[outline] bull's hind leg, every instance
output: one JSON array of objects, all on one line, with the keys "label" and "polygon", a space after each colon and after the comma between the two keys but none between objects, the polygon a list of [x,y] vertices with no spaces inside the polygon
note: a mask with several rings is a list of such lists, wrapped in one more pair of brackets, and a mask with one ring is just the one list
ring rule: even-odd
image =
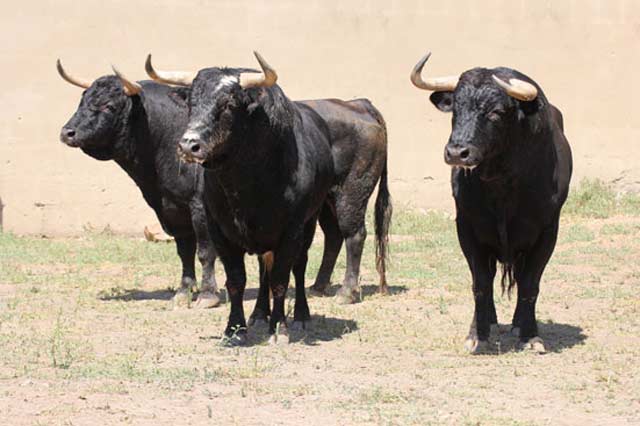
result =
[{"label": "bull's hind leg", "polygon": [[337,218],[328,203],[325,203],[319,217],[319,222],[324,234],[324,250],[321,265],[314,284],[310,288],[310,293],[314,295],[324,295],[327,287],[330,283],[333,270],[344,240],[340,231]]},{"label": "bull's hind leg", "polygon": [[345,239],[347,262],[343,284],[336,294],[336,299],[339,304],[350,304],[356,302],[359,298],[359,282],[361,258],[367,234],[365,223],[366,204],[370,193],[367,187],[367,191],[354,192],[352,191],[347,191],[339,196],[336,205],[337,216],[341,233]]},{"label": "bull's hind leg", "polygon": [[199,203],[193,203],[190,207],[192,219],[192,223],[195,233],[197,241],[197,254],[202,267],[202,279],[201,288],[194,307],[198,309],[203,309],[216,307],[220,305],[220,296],[215,276],[215,271],[214,267],[217,254],[209,233],[206,214],[203,206]]},{"label": "bull's hind leg", "polygon": [[347,267],[345,274],[345,278],[342,286],[337,293],[336,297],[339,304],[351,304],[358,300],[360,291],[359,282],[359,274],[362,254],[366,237],[366,230],[363,219],[362,224],[356,232],[346,237]]},{"label": "bull's hind leg", "polygon": [[177,251],[182,263],[182,275],[180,287],[176,292],[172,300],[173,306],[174,308],[183,307],[188,307],[191,301],[191,291],[196,284],[195,271],[196,240],[194,234],[186,237],[175,237]]},{"label": "bull's hind leg", "polygon": [[367,203],[374,189],[380,175],[379,171],[372,169],[364,168],[354,172],[346,179],[336,197],[336,213],[341,233],[346,242],[347,264],[344,282],[336,296],[338,304],[352,304],[359,299],[359,283],[361,258],[367,234],[365,224],[365,218]]},{"label": "bull's hind leg", "polygon": [[557,219],[553,226],[543,232],[534,246],[524,257],[522,261],[516,264],[515,277],[518,288],[518,299],[513,322],[514,331],[519,335],[523,348],[532,350],[539,353],[545,353],[544,341],[538,336],[538,331],[535,310],[541,277],[555,247],[558,229]]}]

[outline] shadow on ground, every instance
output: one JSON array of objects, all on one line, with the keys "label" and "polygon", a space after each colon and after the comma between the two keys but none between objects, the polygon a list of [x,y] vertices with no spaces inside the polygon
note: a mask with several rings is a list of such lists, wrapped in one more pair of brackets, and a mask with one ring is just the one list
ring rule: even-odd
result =
[{"label": "shadow on ground", "polygon": [[[292,320],[288,320],[289,330],[289,339],[290,343],[302,343],[310,346],[314,346],[321,342],[327,342],[341,338],[350,333],[358,331],[358,326],[356,321],[329,317],[322,315],[312,315],[312,321],[305,324],[305,329],[294,329]],[[245,346],[251,347],[252,346],[266,344],[269,339],[268,326],[266,322],[259,322],[254,325],[248,327],[247,334],[247,341]],[[216,335],[214,336],[204,336],[200,339],[207,340],[221,341],[222,335]]]},{"label": "shadow on ground", "polygon": [[[361,298],[363,299],[372,295],[379,294],[379,285],[361,285]],[[395,295],[403,293],[407,291],[406,286],[389,285],[388,288],[389,295]],[[337,292],[340,289],[341,285],[331,285],[326,288],[325,293],[325,297],[333,297]]]},{"label": "shadow on ground", "polygon": [[103,291],[98,294],[98,298],[103,301],[134,301],[157,300],[163,300],[167,301],[171,300],[175,292],[169,289],[147,291],[135,289],[113,289],[110,291]]},{"label": "shadow on ground", "polygon": [[[135,301],[158,300],[163,300],[167,301],[171,300],[175,292],[169,289],[147,291],[138,289],[127,289],[115,288],[107,291],[103,291],[98,294],[98,298],[103,301]],[[379,287],[376,285],[361,285],[361,298],[363,299],[379,292]],[[244,301],[257,299],[258,293],[258,288],[253,287],[245,289]],[[395,295],[403,293],[407,291],[406,286],[397,286],[389,285],[389,295]],[[331,285],[325,290],[325,297],[333,297],[339,289],[341,285]],[[220,289],[222,302],[226,301],[226,290]],[[295,290],[291,285],[289,289],[289,294],[293,295]],[[193,296],[193,301],[195,301],[198,293],[194,291]]]},{"label": "shadow on ground", "polygon": [[[574,325],[549,322],[539,322],[538,325],[539,336],[543,339],[547,353],[558,353],[578,345],[583,345],[587,337],[583,332],[582,328]],[[501,324],[499,327],[499,336],[492,336],[492,341],[495,341],[495,350],[500,353],[516,352],[521,350],[520,342],[519,338],[511,334],[511,324]]]}]

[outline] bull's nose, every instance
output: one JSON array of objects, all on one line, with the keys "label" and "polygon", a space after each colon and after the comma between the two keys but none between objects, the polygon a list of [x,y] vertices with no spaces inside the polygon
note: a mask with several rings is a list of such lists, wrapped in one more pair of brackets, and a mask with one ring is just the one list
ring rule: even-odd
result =
[{"label": "bull's nose", "polygon": [[180,147],[185,153],[196,154],[201,151],[201,146],[200,139],[196,137],[190,136],[185,136],[180,142]]},{"label": "bull's nose", "polygon": [[66,127],[63,127],[60,134],[60,140],[64,143],[71,146],[74,146],[73,139],[76,133],[75,129],[70,128]]},{"label": "bull's nose", "polygon": [[75,129],[73,129],[65,127],[65,128],[62,129],[62,132],[67,138],[71,138],[75,136]]},{"label": "bull's nose", "polygon": [[467,147],[456,145],[451,146],[447,145],[445,148],[445,161],[448,163],[456,163],[463,162],[468,159],[470,152],[469,148]]}]

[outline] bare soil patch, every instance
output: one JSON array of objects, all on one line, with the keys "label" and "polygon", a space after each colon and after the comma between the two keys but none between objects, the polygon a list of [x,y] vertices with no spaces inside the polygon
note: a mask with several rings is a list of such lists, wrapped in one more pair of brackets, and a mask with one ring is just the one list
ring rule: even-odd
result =
[{"label": "bare soil patch", "polygon": [[[173,246],[108,235],[92,235],[82,239],[46,240],[0,235],[0,354],[0,424],[307,424],[313,425],[374,424],[488,424],[509,425],[640,424],[640,347],[634,343],[640,330],[640,303],[636,293],[640,280],[640,217],[616,215],[603,220],[570,216],[563,219],[558,247],[543,279],[538,319],[549,352],[542,356],[520,351],[508,327],[515,303],[506,296],[496,298],[500,325],[492,340],[493,353],[469,357],[461,348],[473,310],[468,271],[457,245],[452,219],[441,214],[398,214],[392,243],[391,297],[377,295],[372,241],[368,241],[363,267],[363,302],[350,306],[337,306],[331,297],[310,299],[313,318],[312,329],[293,333],[291,345],[269,347],[265,329],[251,329],[248,347],[226,349],[218,344],[228,313],[228,305],[209,311],[171,310],[170,298],[180,272]],[[248,312],[253,308],[257,278],[255,262],[247,258],[250,285],[244,309]],[[321,257],[321,241],[313,243],[308,280],[310,285]],[[333,279],[336,285],[345,270],[342,258]]]}]

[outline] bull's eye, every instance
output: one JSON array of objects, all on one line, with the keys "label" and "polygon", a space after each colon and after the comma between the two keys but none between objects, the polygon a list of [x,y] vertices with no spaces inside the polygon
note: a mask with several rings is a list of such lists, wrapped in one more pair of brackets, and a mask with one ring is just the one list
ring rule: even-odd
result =
[{"label": "bull's eye", "polygon": [[115,110],[115,105],[111,103],[106,103],[101,106],[100,109],[101,112],[114,112]]},{"label": "bull's eye", "polygon": [[487,117],[490,121],[495,122],[499,121],[504,113],[504,110],[500,109],[495,109],[493,110],[487,114]]}]

